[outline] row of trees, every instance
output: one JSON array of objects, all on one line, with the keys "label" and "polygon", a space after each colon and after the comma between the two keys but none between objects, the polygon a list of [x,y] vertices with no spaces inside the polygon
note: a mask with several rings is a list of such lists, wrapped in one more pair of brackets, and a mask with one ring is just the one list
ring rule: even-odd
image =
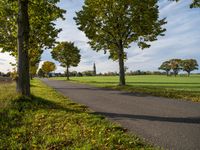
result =
[{"label": "row of trees", "polygon": [[[161,27],[166,23],[165,19],[159,19],[158,12],[157,0],[153,1],[146,0],[142,1],[134,0],[86,0],[82,10],[77,13],[77,17],[75,17],[76,22],[80,30],[82,30],[90,40],[89,42],[92,48],[97,51],[101,50],[108,51],[111,59],[119,61],[120,75],[120,85],[125,85],[124,61],[127,57],[126,53],[124,49],[129,47],[132,42],[136,42],[140,48],[149,48],[149,42],[157,40],[157,36],[162,36],[165,29]],[[51,48],[55,46],[57,36],[61,29],[56,29],[54,21],[60,18],[64,19],[63,15],[66,10],[60,9],[56,4],[60,1],[58,0],[2,0],[0,2],[0,46],[3,52],[10,52],[17,60],[17,91],[23,95],[30,96],[30,73],[34,74],[36,71],[40,60],[41,54],[44,49]],[[193,0],[193,7],[199,7],[199,0]]]},{"label": "row of trees", "polygon": [[172,70],[174,75],[176,75],[174,76],[178,75],[179,71],[181,71],[182,70],[187,72],[189,77],[191,72],[191,71],[199,69],[198,68],[198,64],[196,60],[194,59],[188,59],[184,60],[178,59],[171,59],[171,60],[163,62],[161,66],[160,65],[159,70],[163,70],[166,71],[167,76],[168,76],[170,71]]},{"label": "row of trees", "polygon": [[0,3],[0,48],[3,48],[2,52],[10,52],[10,54],[16,57],[17,63],[17,92],[21,94],[30,97],[30,74],[34,74],[37,70],[41,55],[44,49],[52,48],[56,42],[56,39],[61,29],[56,29],[54,21],[59,18],[64,19],[63,15],[66,11],[58,7],[57,4],[60,0],[15,0],[9,1],[11,0],[1,0]]}]

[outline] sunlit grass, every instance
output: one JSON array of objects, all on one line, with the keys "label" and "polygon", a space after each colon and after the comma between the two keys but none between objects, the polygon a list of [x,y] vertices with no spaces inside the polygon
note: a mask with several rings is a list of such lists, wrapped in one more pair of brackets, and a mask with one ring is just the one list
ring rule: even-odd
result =
[{"label": "sunlit grass", "polygon": [[140,139],[135,136],[125,133],[126,131],[118,125],[111,123],[103,117],[92,113],[85,106],[74,103],[71,101],[45,85],[38,80],[34,80],[32,83],[31,91],[33,95],[32,100],[20,98],[15,92],[15,84],[0,85],[0,149],[74,149],[88,150],[93,149],[97,150],[116,149],[153,149],[153,148],[143,143]]},{"label": "sunlit grass", "polygon": [[[72,77],[71,80],[72,81],[90,84],[93,85],[100,87],[104,87],[133,92],[147,93],[151,95],[167,97],[172,98],[188,100],[196,102],[200,102],[200,75],[193,75],[190,77],[184,76],[180,76],[176,77],[172,76],[168,77],[163,75],[143,75],[139,76],[126,76],[127,86],[123,87],[118,86],[118,76],[107,76],[85,77]],[[62,80],[67,80],[63,77],[59,78],[55,78],[53,79]]]}]

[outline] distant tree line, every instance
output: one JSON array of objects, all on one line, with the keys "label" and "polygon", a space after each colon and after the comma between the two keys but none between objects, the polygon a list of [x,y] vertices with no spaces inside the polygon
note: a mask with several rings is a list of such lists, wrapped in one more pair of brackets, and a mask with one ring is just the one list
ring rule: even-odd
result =
[{"label": "distant tree line", "polygon": [[159,70],[164,70],[166,72],[167,76],[169,75],[170,71],[173,71],[174,76],[177,76],[180,71],[183,70],[181,71],[186,71],[189,77],[190,75],[190,73],[195,70],[198,70],[198,64],[196,60],[194,59],[187,59],[183,60],[179,59],[173,59],[163,62],[159,68]]}]

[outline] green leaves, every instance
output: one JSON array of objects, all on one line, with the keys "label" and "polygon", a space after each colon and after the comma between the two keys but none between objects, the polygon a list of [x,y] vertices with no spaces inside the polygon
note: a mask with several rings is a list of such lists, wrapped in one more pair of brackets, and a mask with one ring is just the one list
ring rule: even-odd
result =
[{"label": "green leaves", "polygon": [[69,42],[62,42],[60,43],[55,47],[51,53],[53,58],[61,63],[61,66],[66,67],[70,68],[69,67],[71,66],[76,67],[79,63],[81,58],[80,51],[74,44],[75,43]]},{"label": "green leaves", "polygon": [[[58,0],[47,0],[43,1],[39,0],[30,0],[29,3],[29,12],[30,32],[29,47],[31,48],[30,51],[34,49],[43,49],[52,48],[56,42],[56,39],[61,29],[57,29],[55,28],[55,24],[53,22],[57,20],[59,18],[64,19],[64,18],[63,14],[67,12],[55,5],[60,1]],[[0,47],[3,48],[2,52],[11,52],[12,56],[17,56],[17,16],[18,6],[17,1],[1,0],[0,5],[0,20],[1,24],[0,25]]]},{"label": "green leaves", "polygon": [[48,74],[56,69],[56,67],[54,63],[52,62],[47,61],[43,63],[42,67],[42,71],[43,71],[47,74]]},{"label": "green leaves", "polygon": [[184,60],[178,59],[171,59],[171,60],[163,62],[161,66],[158,68],[161,70],[165,70],[167,73],[167,75],[169,71],[172,70],[173,70],[175,76],[176,75],[177,75],[180,70],[186,71],[188,74],[189,76],[190,74],[190,72],[194,70],[197,70],[198,68],[198,64],[196,60],[194,59],[188,59]]},{"label": "green leaves", "polygon": [[157,36],[163,36],[163,32],[166,30],[162,28],[162,25],[166,23],[164,19],[159,20],[158,11],[157,0],[147,0],[143,1],[135,0],[86,0],[84,5],[81,11],[77,12],[77,17],[74,18],[80,30],[84,32],[89,39],[89,43],[94,50],[98,51],[100,50],[109,51],[111,55],[110,57],[115,60],[115,56],[113,54],[117,54],[120,47],[121,42],[123,47],[124,48],[128,48],[132,42],[137,43],[139,47],[143,48],[147,48],[150,46],[148,42],[157,40]]},{"label": "green leaves", "polygon": [[180,66],[181,64],[181,66],[183,70],[184,71],[188,72],[188,76],[189,75],[191,71],[196,70],[198,70],[198,64],[196,60],[194,59],[185,59],[187,60],[182,60]]}]

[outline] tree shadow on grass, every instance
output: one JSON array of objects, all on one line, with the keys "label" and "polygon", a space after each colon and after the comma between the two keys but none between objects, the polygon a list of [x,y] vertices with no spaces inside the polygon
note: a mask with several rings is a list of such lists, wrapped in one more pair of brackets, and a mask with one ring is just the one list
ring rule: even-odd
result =
[{"label": "tree shadow on grass", "polygon": [[[40,97],[32,96],[32,100],[24,98],[20,98],[13,100],[9,106],[6,109],[0,110],[0,133],[1,137],[0,144],[4,144],[2,142],[12,136],[14,136],[12,131],[23,126],[27,126],[27,122],[24,121],[24,117],[26,116],[26,113],[35,112],[33,111],[42,110],[55,110],[64,111],[67,113],[83,113],[84,111],[84,109],[80,107],[75,107],[75,109],[72,109],[66,106],[66,107],[59,105],[60,104],[49,100],[44,99]],[[27,117],[31,117],[31,113],[30,116]],[[28,118],[26,119],[30,119],[32,118]],[[10,142],[6,142],[7,144]],[[75,105],[77,104],[72,104]]]}]

